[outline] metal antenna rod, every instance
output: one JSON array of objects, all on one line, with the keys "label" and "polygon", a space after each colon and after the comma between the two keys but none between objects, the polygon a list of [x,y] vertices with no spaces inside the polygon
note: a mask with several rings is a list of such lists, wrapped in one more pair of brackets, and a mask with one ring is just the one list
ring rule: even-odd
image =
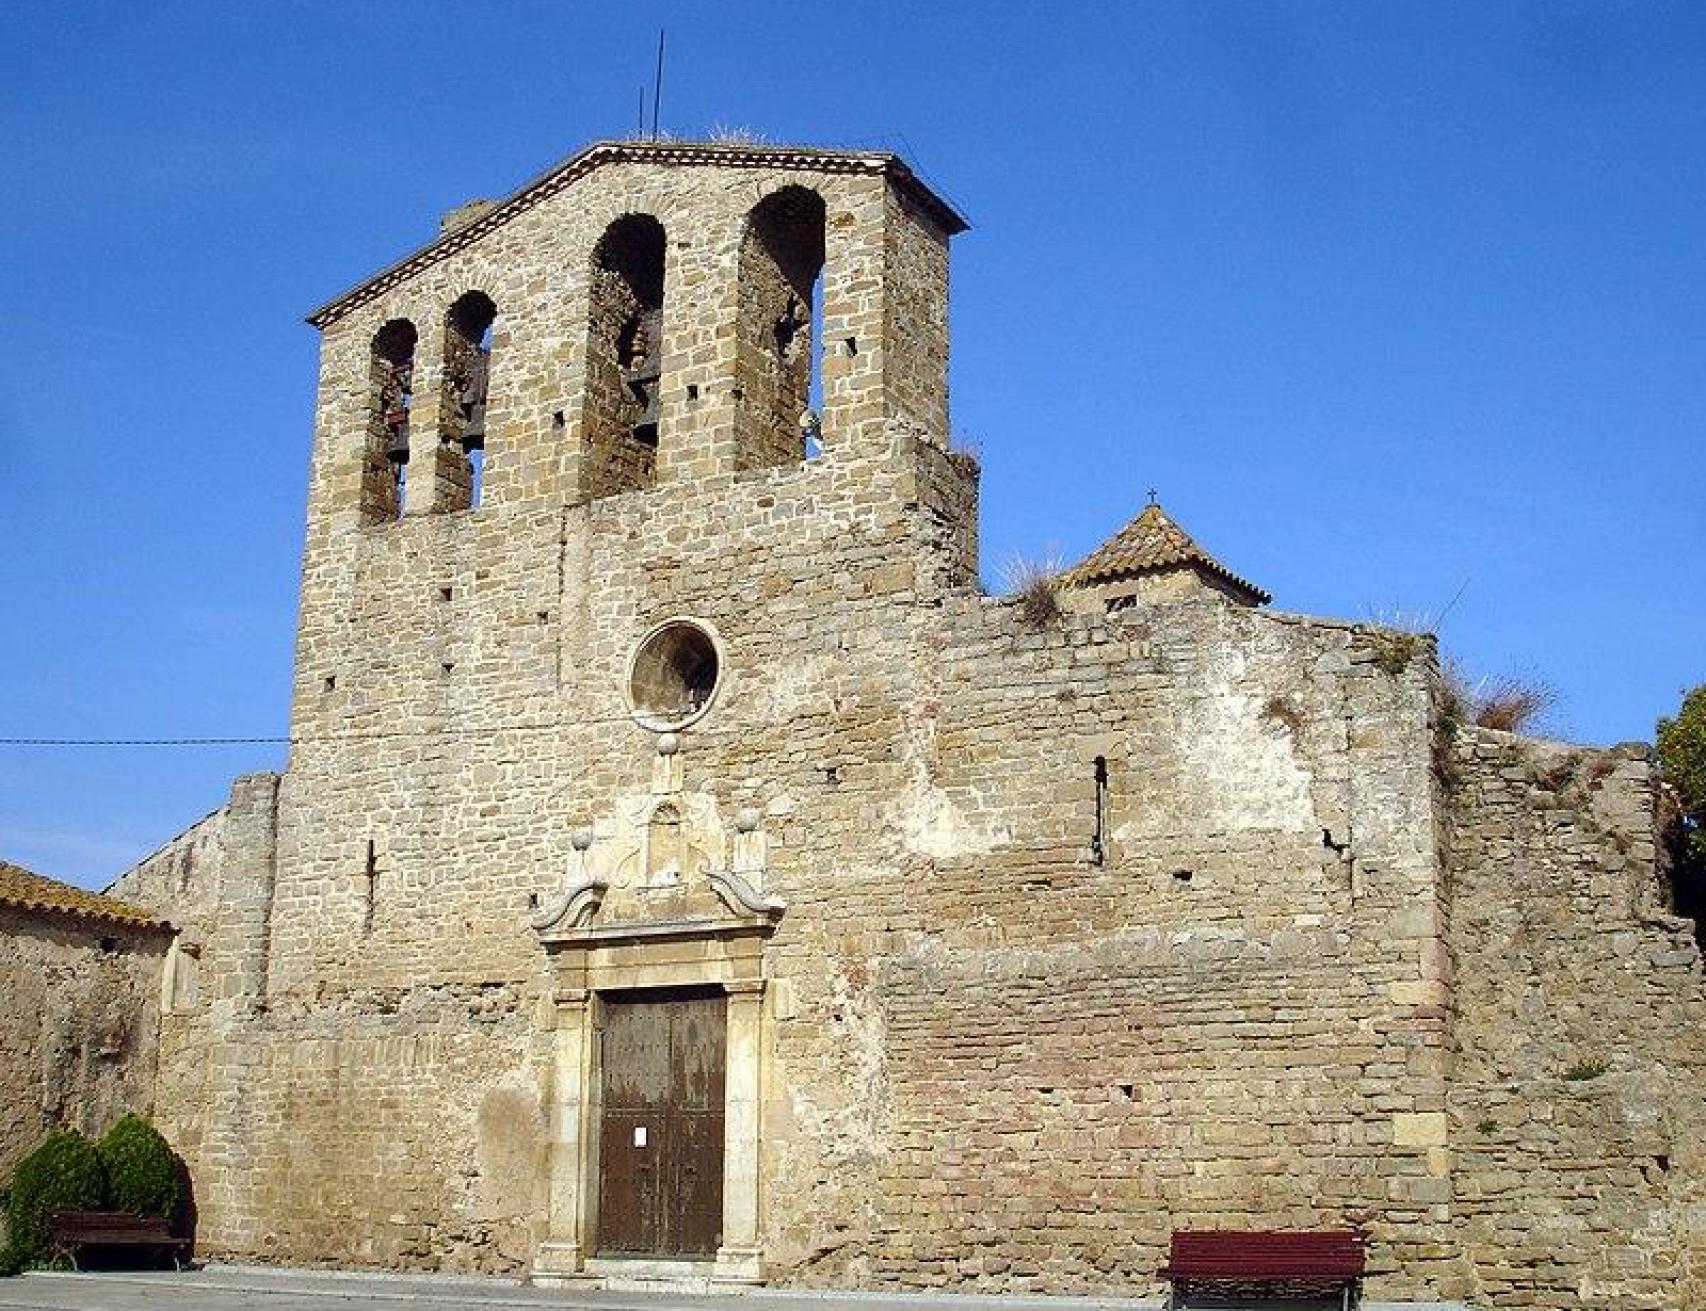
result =
[{"label": "metal antenna rod", "polygon": [[644,84],[639,87],[639,115],[637,131],[637,136],[643,139],[646,135],[646,115],[645,108],[646,102]]},{"label": "metal antenna rod", "polygon": [[656,65],[652,111],[651,139],[655,141],[658,135],[659,111],[664,64],[665,29],[660,28]]}]

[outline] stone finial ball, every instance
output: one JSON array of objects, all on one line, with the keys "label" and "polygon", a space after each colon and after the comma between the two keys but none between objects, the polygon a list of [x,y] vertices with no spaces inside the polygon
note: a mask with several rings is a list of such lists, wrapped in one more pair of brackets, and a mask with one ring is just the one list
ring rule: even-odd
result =
[{"label": "stone finial ball", "polygon": [[657,752],[663,756],[672,756],[678,752],[681,744],[679,735],[673,732],[665,732],[658,737],[657,744]]},{"label": "stone finial ball", "polygon": [[571,834],[571,842],[574,849],[583,852],[590,848],[594,840],[594,830],[588,826],[583,826],[575,829]]},{"label": "stone finial ball", "polygon": [[749,806],[741,808],[735,816],[735,828],[742,833],[750,833],[757,829],[761,820],[761,815],[758,809]]}]

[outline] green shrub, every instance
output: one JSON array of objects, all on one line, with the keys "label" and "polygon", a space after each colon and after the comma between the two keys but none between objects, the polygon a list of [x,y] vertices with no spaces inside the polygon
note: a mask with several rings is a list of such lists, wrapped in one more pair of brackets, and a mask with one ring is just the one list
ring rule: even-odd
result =
[{"label": "green shrub", "polygon": [[49,1224],[53,1213],[64,1210],[92,1210],[102,1208],[106,1185],[101,1162],[93,1144],[73,1130],[55,1131],[14,1167],[6,1216],[9,1239],[8,1259],[20,1267],[40,1262],[50,1257]]},{"label": "green shrub", "polygon": [[129,1113],[116,1122],[96,1146],[107,1181],[107,1206],[112,1210],[176,1220],[184,1198],[178,1160],[166,1140],[145,1119]]}]

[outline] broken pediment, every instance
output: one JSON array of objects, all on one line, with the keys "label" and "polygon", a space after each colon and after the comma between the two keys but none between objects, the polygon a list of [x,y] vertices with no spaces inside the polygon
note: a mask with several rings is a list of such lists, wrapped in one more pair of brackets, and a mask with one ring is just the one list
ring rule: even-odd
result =
[{"label": "broken pediment", "polygon": [[723,821],[714,797],[706,793],[670,791],[622,797],[604,817],[570,835],[572,849],[562,890],[534,915],[530,924],[545,943],[595,943],[628,937],[697,936],[744,929],[770,932],[783,914],[784,903],[764,892],[765,844],[757,809],[742,809],[731,826]]}]

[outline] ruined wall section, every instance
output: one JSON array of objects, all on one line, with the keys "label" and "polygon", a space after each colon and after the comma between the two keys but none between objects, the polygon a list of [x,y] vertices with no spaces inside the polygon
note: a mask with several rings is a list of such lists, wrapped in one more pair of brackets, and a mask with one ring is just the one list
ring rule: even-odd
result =
[{"label": "ruined wall section", "polygon": [[98,1136],[125,1112],[153,1113],[159,987],[168,934],[164,931],[52,912],[0,907],[0,1116],[0,1179],[53,1128],[74,1128]]},{"label": "ruined wall section", "polygon": [[[1012,605],[962,594],[916,621],[912,702],[897,743],[904,783],[870,799],[863,828],[789,895],[791,928],[775,945],[790,1016],[776,1024],[778,1079],[796,1092],[778,1105],[768,1141],[777,1259],[793,1282],[1067,1292],[1152,1289],[1172,1228],[1363,1225],[1372,1232],[1379,1293],[1453,1296],[1464,1284],[1449,1238],[1444,1069],[1447,1020],[1428,987],[1442,969],[1425,659],[1392,670],[1364,631],[1201,602],[1063,619],[1040,631],[1026,628]],[[1110,784],[1103,861],[1093,855],[1096,756],[1106,759]]]},{"label": "ruined wall section", "polygon": [[198,1251],[205,1254],[241,1250],[238,1232],[256,1204],[249,1186],[250,1150],[255,1136],[254,1071],[266,1038],[267,966],[276,860],[278,774],[239,776],[226,803],[121,876],[110,891],[169,920],[177,931],[155,982],[160,1054],[154,1091],[157,1126],[189,1164],[196,1208]]},{"label": "ruined wall section", "polygon": [[1476,1296],[1488,1305],[1575,1308],[1691,1307],[1706,1304],[1706,1159],[1699,1128],[1706,1120],[1706,996],[1692,921],[1674,916],[1657,828],[1654,768],[1644,747],[1600,751],[1525,740],[1485,730],[1462,730],[1452,750],[1452,879],[1457,1021],[1451,1108],[1456,1231],[1476,1270]]}]

